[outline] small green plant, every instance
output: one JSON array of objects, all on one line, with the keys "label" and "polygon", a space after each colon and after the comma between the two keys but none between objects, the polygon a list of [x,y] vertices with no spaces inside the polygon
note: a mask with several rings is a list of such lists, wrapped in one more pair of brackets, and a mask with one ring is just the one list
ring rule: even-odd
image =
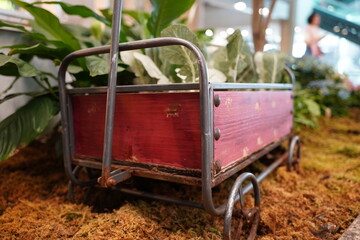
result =
[{"label": "small green plant", "polygon": [[309,90],[297,90],[295,94],[294,107],[294,117],[295,127],[298,131],[301,125],[307,126],[312,128],[316,128],[318,123],[318,119],[321,115],[321,105],[318,104],[314,95],[311,94]]}]

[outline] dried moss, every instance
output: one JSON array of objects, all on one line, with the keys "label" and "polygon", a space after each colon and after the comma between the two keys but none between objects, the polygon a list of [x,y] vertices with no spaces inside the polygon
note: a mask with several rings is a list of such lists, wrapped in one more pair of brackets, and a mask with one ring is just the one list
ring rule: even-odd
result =
[{"label": "dried moss", "polygon": [[[50,145],[35,143],[19,152],[16,156],[0,164],[0,239],[175,239],[222,239],[223,218],[212,216],[201,210],[154,201],[147,201],[115,195],[106,191],[95,192],[89,201],[97,207],[71,204],[66,200],[67,182],[61,163],[52,157]],[[262,205],[261,221],[258,232],[260,240],[281,239],[337,239],[360,212],[360,160],[358,154],[360,143],[360,123],[348,118],[323,119],[318,130],[303,129],[300,133],[302,141],[302,169],[301,173],[289,172],[282,166],[261,183]],[[146,181],[144,188],[173,196],[200,200],[200,188],[167,183]],[[214,201],[219,204],[227,199],[234,177],[214,190]],[[252,199],[250,195],[246,197],[246,204],[251,204]],[[258,164],[251,169],[262,169]]]}]

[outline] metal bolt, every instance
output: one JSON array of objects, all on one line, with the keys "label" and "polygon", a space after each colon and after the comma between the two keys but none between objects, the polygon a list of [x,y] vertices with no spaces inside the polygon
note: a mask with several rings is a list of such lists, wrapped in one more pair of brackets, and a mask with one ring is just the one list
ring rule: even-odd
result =
[{"label": "metal bolt", "polygon": [[216,128],[214,132],[214,137],[216,141],[220,139],[221,133],[220,129],[218,128]]},{"label": "metal bolt", "polygon": [[220,172],[222,167],[221,165],[221,161],[220,160],[216,160],[215,165],[215,167],[216,173]]},{"label": "metal bolt", "polygon": [[219,95],[215,95],[214,98],[214,103],[215,107],[218,107],[220,105],[221,101],[221,99]]}]

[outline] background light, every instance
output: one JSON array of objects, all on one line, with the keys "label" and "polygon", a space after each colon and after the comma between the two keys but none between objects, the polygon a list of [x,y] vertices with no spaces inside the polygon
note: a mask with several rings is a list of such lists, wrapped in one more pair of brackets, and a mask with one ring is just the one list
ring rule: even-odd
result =
[{"label": "background light", "polygon": [[235,31],[233,28],[227,28],[226,33],[229,35],[233,34]]},{"label": "background light", "polygon": [[244,11],[246,8],[247,7],[245,2],[240,2],[242,1],[238,2],[234,4],[234,8],[239,11]]},{"label": "background light", "polygon": [[214,35],[213,31],[210,29],[208,29],[205,31],[205,35],[210,37]]}]

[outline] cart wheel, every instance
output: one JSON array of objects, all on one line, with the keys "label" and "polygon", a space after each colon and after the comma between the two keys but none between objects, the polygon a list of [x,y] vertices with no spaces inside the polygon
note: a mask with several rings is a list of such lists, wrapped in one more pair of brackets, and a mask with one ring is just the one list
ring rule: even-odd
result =
[{"label": "cart wheel", "polygon": [[[258,183],[255,176],[251,173],[247,172],[248,173],[242,173],[236,180],[231,190],[228,201],[226,206],[224,222],[224,238],[229,240],[236,239],[241,239],[243,225],[246,223],[250,224],[251,226],[250,232],[247,238],[249,240],[255,239],[258,226],[260,219],[260,193]],[[242,186],[245,180],[250,180],[254,190],[254,207],[249,209],[245,209],[243,189]],[[235,229],[232,234],[232,219],[234,216],[234,222],[238,222]],[[241,208],[237,209],[234,209],[238,201]]]},{"label": "cart wheel", "polygon": [[[75,184],[70,180],[69,179],[68,186],[68,198],[70,202],[75,204],[82,203],[86,202],[92,190],[93,190],[93,186],[90,186],[82,187]],[[85,170],[87,174],[88,179],[93,179],[93,175],[90,168],[82,167],[77,165],[73,170],[73,174],[76,176],[80,174],[81,170]],[[79,192],[74,190],[76,189],[74,188],[80,188],[82,191],[81,197],[77,196],[75,196],[75,192]]]},{"label": "cart wheel", "polygon": [[294,170],[298,171],[300,170],[299,166],[300,160],[300,138],[297,136],[296,136],[292,138],[289,147],[289,152],[287,164],[287,170],[290,171]]}]

